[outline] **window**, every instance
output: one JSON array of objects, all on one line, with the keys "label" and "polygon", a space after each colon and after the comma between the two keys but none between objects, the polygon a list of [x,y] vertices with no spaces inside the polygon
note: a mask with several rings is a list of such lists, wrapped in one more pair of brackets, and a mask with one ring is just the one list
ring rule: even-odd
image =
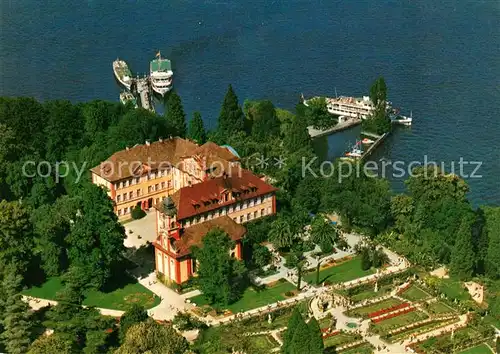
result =
[{"label": "window", "polygon": [[197,262],[195,258],[192,258],[192,273],[196,273],[197,267]]},{"label": "window", "polygon": [[129,183],[129,182],[127,179],[124,183],[124,187],[128,187]]},{"label": "window", "polygon": [[255,206],[258,202],[258,199],[256,198],[253,199],[253,203]]},{"label": "window", "polygon": [[152,189],[152,186],[148,186],[148,193],[151,193]]},{"label": "window", "polygon": [[138,189],[136,191],[136,196],[140,196],[141,195],[141,191],[142,190]]},{"label": "window", "polygon": [[160,201],[160,199],[158,198],[156,198],[156,203],[157,205]]},{"label": "window", "polygon": [[165,182],[161,182],[161,189],[164,189],[165,187]]},{"label": "window", "polygon": [[122,209],[118,209],[118,214],[119,216],[122,215]]},{"label": "window", "polygon": [[129,194],[129,199],[132,199],[133,197],[133,191],[130,191]]},{"label": "window", "polygon": [[167,180],[167,188],[171,188],[172,187],[170,179],[168,182]]},{"label": "window", "polygon": [[264,203],[265,198],[263,195],[260,199],[260,203]]},{"label": "window", "polygon": [[138,176],[136,179],[136,180],[137,185],[140,181],[140,179]]},{"label": "window", "polygon": [[258,212],[256,211],[254,211],[254,218],[257,218],[258,216]]},{"label": "window", "polygon": [[235,217],[234,216],[233,221],[237,222],[237,218]]},{"label": "window", "polygon": [[251,220],[251,213],[247,213],[247,221],[250,220]]},{"label": "window", "polygon": [[233,213],[234,209],[234,207],[232,206],[230,206],[228,211],[229,213]]},{"label": "window", "polygon": [[120,181],[119,188],[123,188],[123,182],[121,182]]},{"label": "window", "polygon": [[155,191],[159,190],[159,184],[155,184]]},{"label": "window", "polygon": [[261,209],[261,216],[264,216],[265,214],[265,209],[263,209],[265,208]]},{"label": "window", "polygon": [[121,202],[121,195],[117,195],[117,196],[116,199],[117,197],[117,202]]},{"label": "window", "polygon": [[123,195],[123,199],[125,202],[128,198],[127,197],[127,193],[124,193]]},{"label": "window", "polygon": [[221,216],[222,214],[222,209],[219,209],[218,212],[218,216]]},{"label": "window", "polygon": [[238,203],[235,207],[235,211],[239,211],[240,210],[240,206]]},{"label": "window", "polygon": [[244,221],[244,217],[242,214],[240,217],[240,222],[242,223]]}]

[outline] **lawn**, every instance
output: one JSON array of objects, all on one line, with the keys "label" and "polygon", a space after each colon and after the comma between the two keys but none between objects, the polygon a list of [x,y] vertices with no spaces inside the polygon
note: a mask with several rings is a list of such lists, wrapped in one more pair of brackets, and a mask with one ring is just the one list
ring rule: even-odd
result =
[{"label": "lawn", "polygon": [[[338,265],[334,265],[323,269],[319,272],[319,277],[320,283],[327,281],[330,283],[340,283],[363,277],[374,273],[373,268],[365,271],[361,269],[361,257],[355,257],[350,260],[344,262]],[[304,275],[304,280],[309,283],[315,283],[316,279],[316,272],[312,271]]]},{"label": "lawn", "polygon": [[344,333],[340,333],[340,334],[326,338],[324,340],[324,347],[326,348],[334,346],[338,347],[355,341],[358,340],[352,334]]},{"label": "lawn", "polygon": [[450,320],[448,321],[441,321],[431,322],[422,326],[410,329],[407,330],[391,336],[387,338],[387,341],[393,343],[400,340],[405,339],[411,335],[411,334],[419,332],[419,333],[423,333],[428,332],[436,328],[438,328],[449,324],[453,322]]},{"label": "lawn", "polygon": [[463,287],[461,282],[450,278],[451,279],[442,279],[441,282],[440,289],[450,300],[457,299],[463,301],[472,299],[471,298],[467,290]]},{"label": "lawn", "polygon": [[[272,286],[261,289],[255,289],[252,287],[247,288],[240,299],[234,303],[227,306],[226,308],[232,312],[235,313],[261,307],[275,302],[285,300],[286,298],[285,293],[297,289],[294,285],[286,281],[282,282],[279,282]],[[210,305],[208,301],[202,294],[189,299],[198,306]]]},{"label": "lawn", "polygon": [[444,303],[439,301],[435,302],[433,302],[428,305],[427,309],[430,313],[438,315],[449,313],[454,313],[455,311],[450,307]]},{"label": "lawn", "polygon": [[371,298],[381,297],[387,294],[392,290],[393,286],[389,284],[379,287],[378,291],[376,293],[373,289],[364,291],[357,294],[351,295],[350,298],[353,302],[360,302],[367,299],[373,299]]},{"label": "lawn", "polygon": [[460,354],[491,354],[493,353],[489,347],[485,344],[481,344],[481,345],[476,346],[468,349],[459,353]]},{"label": "lawn", "polygon": [[426,314],[420,311],[413,311],[408,313],[398,316],[387,319],[377,323],[373,323],[372,326],[373,331],[377,333],[382,333],[401,327],[429,318]]},{"label": "lawn", "polygon": [[[113,291],[105,292],[94,290],[90,290],[85,293],[84,305],[116,310],[127,310],[131,304],[135,303],[143,306],[148,309],[160,304],[160,299],[149,290],[131,278],[125,279],[120,287],[116,287]],[[39,287],[33,287],[22,292],[25,295],[50,300],[56,300],[56,295],[63,287],[60,278],[54,277],[49,279]]]},{"label": "lawn", "polygon": [[368,344],[364,344],[362,345],[349,350],[343,351],[340,353],[345,354],[372,354],[373,352],[372,346]]},{"label": "lawn", "polygon": [[381,301],[372,304],[347,311],[347,315],[351,317],[367,317],[370,313],[398,305],[402,303],[399,299],[393,298],[391,298]]},{"label": "lawn", "polygon": [[252,353],[263,353],[267,354],[267,353],[271,352],[271,350],[279,346],[279,345],[274,338],[270,335],[259,335],[257,336],[250,336],[249,339],[250,345],[252,348]]},{"label": "lawn", "polygon": [[410,287],[401,294],[402,297],[411,301],[420,301],[428,298],[432,296],[429,294],[415,285],[411,285]]}]

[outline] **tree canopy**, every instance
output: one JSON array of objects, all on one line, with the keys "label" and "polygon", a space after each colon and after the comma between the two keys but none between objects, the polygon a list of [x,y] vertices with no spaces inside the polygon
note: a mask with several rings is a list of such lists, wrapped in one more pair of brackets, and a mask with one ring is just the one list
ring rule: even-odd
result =
[{"label": "tree canopy", "polygon": [[188,135],[188,139],[189,138],[193,140],[199,144],[203,144],[205,143],[207,138],[202,118],[200,112],[194,112],[193,117],[189,123]]},{"label": "tree canopy", "polygon": [[176,136],[182,137],[186,137],[186,115],[185,115],[180,96],[174,90],[169,93],[166,105],[166,115],[167,121],[170,125],[175,133]]}]

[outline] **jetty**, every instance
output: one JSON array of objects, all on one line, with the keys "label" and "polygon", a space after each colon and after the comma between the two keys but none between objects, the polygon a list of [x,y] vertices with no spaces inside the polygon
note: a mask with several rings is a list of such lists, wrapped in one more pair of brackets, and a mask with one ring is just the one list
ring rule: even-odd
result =
[{"label": "jetty", "polygon": [[136,86],[137,92],[141,106],[145,109],[154,112],[154,108],[151,95],[149,82],[148,81],[148,77],[143,77],[145,78],[137,78],[136,81]]},{"label": "jetty", "polygon": [[312,126],[307,126],[308,132],[311,138],[316,138],[332,134],[336,132],[342,131],[351,127],[358,125],[362,122],[362,120],[357,118],[347,118],[344,122],[338,123],[334,126],[328,129],[323,130],[319,129],[316,129]]}]

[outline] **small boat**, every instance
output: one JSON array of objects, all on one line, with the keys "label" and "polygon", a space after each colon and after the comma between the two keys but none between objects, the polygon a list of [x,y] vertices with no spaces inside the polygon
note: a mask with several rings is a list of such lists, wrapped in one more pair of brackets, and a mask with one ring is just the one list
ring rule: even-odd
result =
[{"label": "small boat", "polygon": [[[350,151],[346,152],[345,156],[353,158],[361,158],[363,154],[363,150],[361,148],[361,141],[357,141]],[[359,145],[359,149],[358,147]]]},{"label": "small boat", "polygon": [[163,96],[172,89],[173,83],[173,73],[170,59],[162,58],[160,52],[158,52],[155,59],[150,62],[150,74],[151,86],[154,91]]},{"label": "small boat", "polygon": [[400,116],[399,112],[392,115],[391,116],[391,122],[401,124],[407,126],[411,126],[412,124],[412,112],[410,112],[410,116],[409,117],[401,115]]},{"label": "small boat", "polygon": [[368,144],[366,145],[373,144],[375,141],[368,138],[364,138],[362,141],[363,144]]},{"label": "small boat", "polygon": [[114,74],[119,83],[123,86],[128,90],[130,90],[132,82],[133,81],[131,72],[126,62],[122,60],[118,59],[116,59],[113,63],[113,68]]},{"label": "small boat", "polygon": [[135,98],[133,94],[127,91],[124,91],[120,93],[120,102],[125,105],[129,103],[129,102],[136,108],[138,107],[136,98]]}]

